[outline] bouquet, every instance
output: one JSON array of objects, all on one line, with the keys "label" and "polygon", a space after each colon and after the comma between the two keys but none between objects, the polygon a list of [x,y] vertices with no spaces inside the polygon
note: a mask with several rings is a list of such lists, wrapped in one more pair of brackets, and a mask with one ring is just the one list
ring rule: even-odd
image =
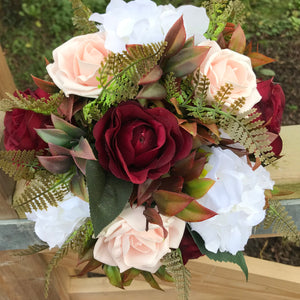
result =
[{"label": "bouquet", "polygon": [[264,167],[280,157],[282,141],[279,135],[281,119],[285,99],[281,87],[270,79],[263,82],[257,78],[252,68],[274,61],[272,59],[252,50],[252,45],[247,43],[241,26],[231,23],[233,5],[225,6],[216,1],[203,8],[187,5],[176,8],[171,5],[158,6],[150,0],[136,0],[126,3],[121,0],[111,0],[104,14],[92,13],[79,1],[73,1],[74,22],[79,34],[54,49],[52,62],[46,61],[48,77],[41,79],[33,77],[38,89],[16,92],[1,101],[0,108],[5,111],[5,151],[1,152],[1,168],[16,180],[25,180],[25,189],[14,201],[14,207],[35,223],[35,232],[41,240],[41,244],[32,246],[26,251],[32,253],[57,247],[46,274],[47,287],[51,271],[70,250],[79,254],[79,265],[83,265],[79,277],[101,266],[111,284],[124,289],[140,274],[153,288],[160,288],[156,278],[174,282],[182,299],[188,299],[189,273],[185,266],[187,261],[205,255],[214,260],[234,262],[239,265],[247,277],[247,268],[242,252],[253,228],[267,218],[274,184]]}]

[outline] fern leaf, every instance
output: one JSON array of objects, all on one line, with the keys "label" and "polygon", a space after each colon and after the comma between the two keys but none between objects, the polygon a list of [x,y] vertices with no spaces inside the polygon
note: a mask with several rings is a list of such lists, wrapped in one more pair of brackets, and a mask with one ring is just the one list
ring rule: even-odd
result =
[{"label": "fern leaf", "polygon": [[108,108],[121,102],[135,98],[139,90],[139,80],[151,70],[159,61],[166,47],[165,41],[160,43],[154,43],[147,45],[139,45],[130,49],[128,52],[124,51],[121,53],[110,53],[106,58],[99,71],[99,87],[102,88],[101,92],[98,98],[85,106],[83,111],[84,113],[85,119],[91,122],[91,120],[99,120],[100,112],[105,113]]},{"label": "fern leaf", "polygon": [[52,113],[56,113],[58,106],[63,102],[64,96],[62,92],[55,94],[51,95],[47,100],[44,98],[36,99],[29,95],[24,98],[21,93],[17,92],[17,96],[11,95],[13,94],[6,93],[7,97],[0,101],[0,111],[10,111],[15,108],[34,111],[34,112],[49,115]]},{"label": "fern leaf", "polygon": [[166,271],[174,278],[178,296],[178,299],[183,300],[188,300],[189,296],[190,288],[190,279],[191,275],[187,268],[184,266],[181,255],[180,249],[176,249],[178,250],[173,250],[169,253],[164,256],[162,260],[162,264],[166,266]]},{"label": "fern leaf", "polygon": [[41,210],[46,209],[50,206],[57,206],[58,202],[63,200],[65,195],[69,190],[69,184],[72,176],[68,173],[64,174],[60,176],[56,176],[44,171],[45,172],[39,172],[35,177],[35,179],[31,180],[29,184],[18,198],[14,199],[13,207],[20,213],[29,212],[39,209]]},{"label": "fern leaf", "polygon": [[264,222],[264,228],[268,228],[272,226],[272,231],[278,233],[282,235],[290,241],[295,243],[299,245],[300,243],[300,234],[296,225],[292,219],[292,217],[288,215],[288,213],[285,208],[278,200],[269,200],[269,206],[266,212],[266,216]]},{"label": "fern leaf", "polygon": [[23,179],[30,180],[34,178],[34,175],[39,164],[36,156],[39,154],[34,150],[13,150],[9,151],[0,151],[0,167],[5,173],[11,177],[16,181]]},{"label": "fern leaf", "polygon": [[214,0],[210,1],[206,1],[201,4],[205,7],[210,20],[209,28],[205,35],[207,39],[216,40],[225,27],[226,23],[229,22],[236,24],[242,23],[245,18],[245,7],[241,0]]},{"label": "fern leaf", "polygon": [[98,30],[96,26],[93,22],[89,21],[89,18],[92,13],[90,9],[86,6],[83,4],[81,0],[71,0],[72,4],[73,14],[73,19],[72,17],[73,24],[76,29],[76,31],[75,35],[80,35],[97,32]]},{"label": "fern leaf", "polygon": [[49,286],[50,282],[50,277],[53,270],[58,264],[68,253],[71,250],[78,252],[78,250],[84,248],[89,240],[91,239],[93,234],[91,218],[87,218],[84,223],[76,230],[72,233],[70,235],[58,251],[54,255],[48,265],[45,276],[45,284],[44,289],[45,299],[48,295]]},{"label": "fern leaf", "polygon": [[164,84],[165,87],[167,92],[166,100],[169,101],[171,100],[169,99],[175,98],[178,104],[182,104],[183,103],[183,99],[179,91],[179,87],[177,81],[176,83],[176,78],[173,73],[168,73],[166,76]]},{"label": "fern leaf", "polygon": [[13,255],[18,256],[22,256],[35,254],[40,252],[44,250],[49,248],[49,245],[46,243],[42,243],[44,244],[37,244],[31,245],[26,249],[20,251]]}]

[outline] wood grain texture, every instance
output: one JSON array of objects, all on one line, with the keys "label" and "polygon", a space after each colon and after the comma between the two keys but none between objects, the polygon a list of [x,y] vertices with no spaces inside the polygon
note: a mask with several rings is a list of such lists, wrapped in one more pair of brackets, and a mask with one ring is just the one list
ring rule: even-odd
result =
[{"label": "wood grain texture", "polygon": [[[249,280],[247,283],[243,274],[237,265],[229,263],[222,263],[211,261],[206,257],[202,257],[196,260],[192,260],[188,262],[187,266],[192,275],[191,280],[191,291],[190,300],[196,300],[203,299],[208,300],[212,299],[219,300],[229,299],[258,300],[268,299],[283,300],[293,300],[300,299],[300,268],[290,266],[249,257],[245,257],[249,270]],[[148,284],[140,279],[134,281],[132,285],[125,290],[121,290],[110,285],[107,278],[103,277],[83,278],[69,277],[69,279],[65,279],[65,287],[71,300],[114,300],[137,299],[150,300],[154,299],[159,300],[163,300],[167,297],[171,299],[176,299],[176,291],[174,285],[162,282],[160,282],[165,291],[163,292],[151,289]],[[75,258],[73,254],[60,265],[70,275],[74,275],[74,270],[70,266]],[[44,260],[49,260],[52,254],[48,252],[43,252]],[[53,276],[57,276],[56,271]],[[62,272],[61,268],[58,272]]]}]

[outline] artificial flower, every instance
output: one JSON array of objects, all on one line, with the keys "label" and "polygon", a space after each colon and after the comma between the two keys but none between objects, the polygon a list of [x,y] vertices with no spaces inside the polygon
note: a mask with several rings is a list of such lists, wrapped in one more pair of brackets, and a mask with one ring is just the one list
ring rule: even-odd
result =
[{"label": "artificial flower", "polygon": [[96,140],[95,146],[98,152],[99,163],[117,177],[138,184],[145,182],[148,178],[155,179],[168,172],[171,166],[177,161],[184,158],[190,153],[192,146],[192,136],[186,131],[179,126],[176,117],[167,109],[158,107],[154,108],[145,108],[136,102],[128,101],[120,104],[119,106],[109,109],[103,117],[97,123],[94,128],[93,133]]},{"label": "artificial flower", "polygon": [[252,227],[260,223],[265,218],[265,196],[264,191],[267,189],[272,189],[274,182],[270,179],[270,175],[262,166],[258,167],[255,171],[248,165],[245,157],[241,158],[229,150],[222,150],[221,148],[213,147],[210,154],[208,163],[205,168],[208,172],[205,177],[215,180],[215,184],[202,198],[198,199],[199,203],[217,213],[217,215],[205,221],[194,223],[190,223],[192,230],[198,232],[203,239],[207,250],[216,253],[218,250],[222,252],[227,251],[235,255],[238,251],[242,251],[250,236],[252,231]]},{"label": "artificial flower", "polygon": [[69,192],[65,197],[63,201],[59,202],[57,207],[51,206],[46,210],[34,210],[30,213],[26,213],[26,218],[35,222],[35,232],[40,239],[45,242],[49,245],[50,249],[57,246],[61,247],[67,239],[72,232],[77,229],[81,226],[85,218],[90,216],[89,208],[89,204],[78,197]]},{"label": "artificial flower", "polygon": [[260,101],[261,97],[257,89],[256,78],[254,71],[253,71],[250,58],[246,56],[229,49],[221,49],[219,45],[214,41],[208,41],[208,40],[198,44],[202,46],[209,46],[211,47],[206,57],[200,66],[200,72],[210,80],[207,96],[207,100],[211,103],[215,101],[214,96],[216,96],[221,87],[227,83],[232,85],[233,89],[228,97],[225,101],[224,106],[229,107],[236,100],[243,97],[245,98],[245,102],[239,111],[244,112],[252,108],[257,103]]},{"label": "artificial flower", "polygon": [[209,21],[204,8],[200,8],[190,5],[186,5],[176,8],[170,4],[163,6],[158,6],[153,2],[149,0],[137,0],[127,3],[121,0],[112,0],[107,7],[105,14],[94,13],[89,20],[101,23],[100,30],[106,32],[105,48],[113,52],[121,52],[126,49],[125,44],[144,44],[162,41],[173,24],[183,15],[184,23],[188,38],[194,36],[196,44],[206,39],[202,36],[208,28]]},{"label": "artificial flower", "polygon": [[97,237],[98,239],[94,248],[94,258],[103,263],[112,266],[118,266],[121,273],[128,269],[133,268],[150,272],[155,273],[161,265],[160,261],[163,256],[170,252],[170,248],[178,248],[180,242],[185,228],[185,222],[175,217],[166,217],[161,215],[164,227],[169,233],[165,239],[163,229],[158,225],[150,223],[147,231],[146,228],[146,220],[143,212],[145,207],[141,206],[132,208],[128,205],[119,216],[102,231]]},{"label": "artificial flower", "polygon": [[183,264],[185,264],[191,259],[195,259],[203,255],[200,251],[193,238],[187,229],[186,229],[183,236],[179,246],[179,250],[180,249],[183,262]]},{"label": "artificial flower", "polygon": [[99,33],[88,34],[74,37],[58,47],[53,52],[53,56],[54,62],[47,65],[47,69],[48,73],[54,82],[64,93],[67,97],[72,94],[75,95],[92,98],[97,98],[101,90],[98,87],[99,83],[97,79],[96,80],[101,63],[107,55],[108,53],[104,46],[105,39],[103,34]]},{"label": "artificial flower", "polygon": [[[51,125],[51,121],[50,116],[33,112],[33,111],[21,109],[14,109],[5,113],[4,124],[5,128],[4,133],[4,145],[6,150],[40,150],[46,148],[47,144],[37,135],[35,129],[45,128],[47,125]],[[34,91],[28,89],[23,92],[20,92],[21,96],[26,98],[29,96],[35,99],[39,99],[44,98],[46,101],[50,95],[39,88]],[[13,96],[18,97],[17,92]]]},{"label": "artificial flower", "polygon": [[257,88],[262,97],[261,101],[256,104],[255,107],[261,114],[260,118],[266,122],[266,127],[268,131],[277,135],[273,142],[271,143],[272,149],[276,156],[280,156],[279,155],[282,149],[282,141],[280,136],[279,136],[282,118],[284,108],[285,104],[285,96],[283,91],[280,85],[273,82],[273,78],[268,80],[259,82],[257,85]]}]

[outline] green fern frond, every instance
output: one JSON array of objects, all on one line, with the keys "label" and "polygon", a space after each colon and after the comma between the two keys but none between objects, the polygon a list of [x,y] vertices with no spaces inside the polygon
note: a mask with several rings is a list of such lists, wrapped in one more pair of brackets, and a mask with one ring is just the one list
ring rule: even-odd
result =
[{"label": "green fern frond", "polygon": [[37,209],[41,210],[46,209],[50,206],[57,206],[58,202],[63,200],[65,195],[69,190],[69,184],[73,174],[68,173],[57,176],[45,171],[41,171],[36,174],[34,179],[26,186],[22,194],[18,198],[14,199],[14,203],[13,206],[19,213],[30,212]]},{"label": "green fern frond", "polygon": [[17,97],[9,93],[6,92],[7,98],[1,99],[0,104],[0,111],[10,111],[15,108],[20,109],[29,110],[46,115],[50,115],[52,113],[56,113],[58,107],[62,102],[64,97],[62,92],[52,95],[47,100],[44,98],[36,99],[29,95],[25,98],[21,93],[17,92]]},{"label": "green fern frond", "polygon": [[164,85],[166,89],[167,94],[166,99],[168,101],[170,101],[170,99],[175,98],[178,104],[182,104],[184,100],[183,99],[179,91],[178,83],[176,82],[176,78],[172,72],[167,74],[164,83]]},{"label": "green fern frond", "polygon": [[190,106],[186,108],[190,111],[190,115],[199,119],[205,123],[215,123],[227,133],[234,141],[239,143],[252,154],[257,158],[266,166],[276,160],[269,140],[266,127],[262,127],[263,122],[257,119],[259,115],[254,108],[242,114],[236,116],[226,111],[221,110],[221,108],[217,106],[212,108],[200,106]]},{"label": "green fern frond", "polygon": [[225,105],[224,104],[231,94],[231,93],[233,89],[233,85],[228,83],[225,83],[225,85],[220,87],[220,88],[214,96],[214,99],[213,106],[215,106],[219,108],[221,108]]},{"label": "green fern frond", "polygon": [[191,275],[187,268],[185,267],[183,263],[181,254],[180,249],[176,249],[165,255],[162,260],[162,264],[166,266],[166,271],[174,278],[178,296],[178,299],[183,300],[188,300],[189,296],[190,288],[190,279]]},{"label": "green fern frond", "polygon": [[49,248],[49,245],[46,243],[42,243],[44,244],[36,244],[28,246],[28,248],[20,251],[14,254],[16,256],[22,256],[35,254],[40,252],[44,250]]},{"label": "green fern frond", "polygon": [[0,151],[0,167],[5,173],[11,177],[16,181],[23,179],[30,180],[34,178],[34,175],[38,167],[39,163],[37,157],[38,153],[34,150],[11,150],[9,151]]},{"label": "green fern frond", "polygon": [[94,233],[92,222],[90,218],[87,218],[85,222],[76,232],[76,233],[70,242],[70,248],[77,253],[81,254],[85,250],[86,246],[90,241],[91,240]]},{"label": "green fern frond", "polygon": [[83,4],[81,0],[71,0],[72,4],[73,14],[73,19],[72,17],[73,24],[76,29],[75,35],[83,35],[85,34],[97,32],[98,30],[94,22],[89,21],[89,18],[92,13],[90,9],[85,5]]},{"label": "green fern frond", "polygon": [[266,216],[264,220],[264,228],[268,228],[272,226],[272,231],[280,234],[288,240],[295,243],[299,245],[300,243],[300,234],[296,225],[292,219],[292,217],[288,215],[288,213],[283,205],[277,200],[269,200],[269,206],[266,212]]},{"label": "green fern frond", "polygon": [[82,225],[70,235],[58,251],[54,255],[48,265],[45,276],[45,283],[44,290],[45,298],[47,298],[48,294],[50,279],[51,274],[53,270],[58,264],[68,253],[71,250],[78,252],[78,251],[86,246],[86,244],[91,238],[93,234],[92,224],[90,218],[87,218],[83,225]]},{"label": "green fern frond", "polygon": [[238,24],[243,22],[245,18],[245,7],[243,3],[239,0],[213,0],[211,1],[205,1],[202,5],[205,7],[210,20],[209,28],[205,35],[207,39],[216,40],[225,27],[227,22],[231,22],[235,24]]},{"label": "green fern frond", "polygon": [[166,47],[166,42],[159,42],[146,45],[142,45],[132,48],[128,52],[124,51],[121,53],[110,53],[102,64],[102,65],[99,71],[99,87],[102,88],[101,92],[98,98],[85,106],[83,110],[85,119],[89,121],[99,119],[99,113],[105,113],[109,107],[116,105],[122,101],[126,101],[135,98],[139,90],[139,80],[151,70],[159,61]]},{"label": "green fern frond", "polygon": [[198,68],[198,70],[194,73],[193,80],[194,84],[195,82],[195,94],[196,98],[206,99],[207,93],[209,86],[210,82],[207,76],[201,73],[200,68]]}]

